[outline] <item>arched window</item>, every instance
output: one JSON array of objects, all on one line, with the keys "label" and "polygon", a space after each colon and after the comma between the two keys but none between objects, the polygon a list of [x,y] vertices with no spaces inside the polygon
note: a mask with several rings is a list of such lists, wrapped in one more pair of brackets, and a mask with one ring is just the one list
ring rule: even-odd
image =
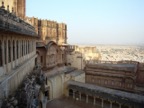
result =
[{"label": "arched window", "polygon": [[11,62],[11,48],[10,39],[8,42],[8,56],[9,60],[7,61]]},{"label": "arched window", "polygon": [[20,46],[19,53],[19,57],[23,56],[22,55],[22,41],[20,39],[19,44],[19,48]]},{"label": "arched window", "polygon": [[4,49],[5,61],[5,65],[7,62],[7,57],[6,59],[7,55],[7,45],[5,40],[4,42]]},{"label": "arched window", "polygon": [[2,43],[0,39],[0,66],[2,66]]},{"label": "arched window", "polygon": [[26,41],[26,54],[28,54],[28,41]]},{"label": "arched window", "polygon": [[27,41],[25,41],[25,56],[27,53]]},{"label": "arched window", "polygon": [[15,60],[15,41],[13,39],[13,60]]},{"label": "arched window", "polygon": [[33,40],[32,43],[32,48],[31,52],[33,52]]},{"label": "arched window", "polygon": [[17,60],[19,57],[19,46],[18,48],[19,44],[18,46],[18,39],[16,43],[17,51]]},{"label": "arched window", "polygon": [[26,41],[24,39],[24,55],[26,55]]},{"label": "arched window", "polygon": [[30,40],[30,52],[31,54],[32,46],[31,48],[32,42]]},{"label": "arched window", "polygon": [[23,49],[24,51],[23,44],[23,39],[22,42],[22,57],[23,55]]},{"label": "arched window", "polygon": [[30,44],[28,40],[28,55],[30,52]]}]

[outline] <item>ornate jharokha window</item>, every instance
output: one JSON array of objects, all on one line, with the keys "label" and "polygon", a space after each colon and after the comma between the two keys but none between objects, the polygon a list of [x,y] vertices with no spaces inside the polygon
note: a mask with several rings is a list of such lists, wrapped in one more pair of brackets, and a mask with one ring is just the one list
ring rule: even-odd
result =
[{"label": "ornate jharokha window", "polygon": [[0,39],[0,66],[2,66],[2,43]]}]

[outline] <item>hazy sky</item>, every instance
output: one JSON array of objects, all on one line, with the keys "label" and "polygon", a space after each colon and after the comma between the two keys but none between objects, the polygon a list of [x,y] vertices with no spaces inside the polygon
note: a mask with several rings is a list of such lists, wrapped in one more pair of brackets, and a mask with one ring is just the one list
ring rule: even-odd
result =
[{"label": "hazy sky", "polygon": [[39,18],[53,20],[66,23],[68,27],[68,43],[73,44],[78,44],[76,43],[83,44],[144,44],[144,0],[26,0],[26,12],[27,16],[34,16]]}]

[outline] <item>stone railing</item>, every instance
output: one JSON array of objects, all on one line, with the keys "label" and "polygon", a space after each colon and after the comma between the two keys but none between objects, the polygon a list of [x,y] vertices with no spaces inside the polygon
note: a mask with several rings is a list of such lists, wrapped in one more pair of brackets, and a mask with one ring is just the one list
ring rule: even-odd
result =
[{"label": "stone railing", "polygon": [[13,32],[21,34],[33,36],[37,36],[36,32],[34,27],[27,23],[23,20],[18,17],[12,13],[9,12],[1,8],[0,9],[0,30],[6,31]]},{"label": "stone railing", "polygon": [[65,49],[67,52],[71,52],[75,51],[75,46],[73,45],[67,45]]}]

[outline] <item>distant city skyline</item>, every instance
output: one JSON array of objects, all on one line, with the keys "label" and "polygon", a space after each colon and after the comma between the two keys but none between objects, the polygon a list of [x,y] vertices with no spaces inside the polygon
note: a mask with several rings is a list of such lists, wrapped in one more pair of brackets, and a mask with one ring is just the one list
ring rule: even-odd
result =
[{"label": "distant city skyline", "polygon": [[89,0],[83,1],[85,0],[70,0],[72,1],[64,0],[59,0],[61,1],[55,0],[42,0],[44,1],[36,0],[27,0],[26,3],[26,15],[32,17],[32,16],[37,17],[43,19],[56,20],[54,21],[66,23],[68,27],[68,43],[71,44],[86,44],[84,45],[93,44],[125,44],[123,45],[130,44],[138,44],[144,44],[144,13],[143,15],[144,9],[144,0]]}]

